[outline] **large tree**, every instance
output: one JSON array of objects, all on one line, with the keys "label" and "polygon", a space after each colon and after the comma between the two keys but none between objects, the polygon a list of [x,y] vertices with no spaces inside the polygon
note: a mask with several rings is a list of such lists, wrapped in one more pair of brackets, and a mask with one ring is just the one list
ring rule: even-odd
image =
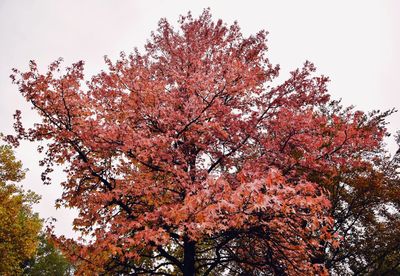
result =
[{"label": "large tree", "polygon": [[16,160],[12,150],[10,146],[0,145],[0,254],[1,258],[0,265],[0,275],[17,275],[22,272],[21,266],[24,261],[32,257],[35,253],[38,241],[38,234],[41,228],[41,221],[36,213],[32,212],[31,205],[38,202],[39,196],[29,191],[24,191],[15,184],[24,178],[24,173],[21,162]]},{"label": "large tree", "polygon": [[[84,83],[83,62],[75,63],[62,74],[59,60],[51,64],[47,73],[40,73],[35,62],[31,61],[29,72],[14,71],[12,77],[22,94],[41,115],[42,121],[29,130],[23,127],[19,110],[15,115],[17,136],[8,139],[17,144],[19,139],[48,140],[43,179],[48,184],[51,180],[48,175],[54,164],[64,164],[67,177],[60,203],[81,211],[73,224],[88,240],[81,242],[59,238],[59,244],[77,265],[77,272],[94,271],[106,273],[209,275],[226,272],[230,275],[276,275],[323,274],[336,267],[335,258],[343,253],[338,245],[347,242],[346,227],[350,221],[346,213],[356,216],[351,200],[367,199],[368,179],[372,175],[390,190],[394,182],[387,181],[381,170],[384,159],[382,140],[386,133],[385,118],[390,112],[369,114],[341,107],[339,102],[331,101],[326,87],[328,77],[314,75],[315,68],[311,62],[292,72],[287,80],[276,85],[279,67],[271,64],[266,56],[266,32],[262,31],[250,37],[244,37],[236,23],[229,27],[221,21],[213,22],[208,10],[195,20],[190,14],[179,19],[180,30],[176,30],[163,18],[142,53],[137,50],[128,56],[123,53],[117,62],[105,59],[109,68]],[[355,240],[346,245],[353,248]]]}]

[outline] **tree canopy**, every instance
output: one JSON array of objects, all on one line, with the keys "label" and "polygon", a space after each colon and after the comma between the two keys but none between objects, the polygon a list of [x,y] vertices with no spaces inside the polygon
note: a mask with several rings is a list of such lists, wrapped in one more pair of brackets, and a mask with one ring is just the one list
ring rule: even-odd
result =
[{"label": "tree canopy", "polygon": [[0,268],[0,275],[18,275],[21,271],[21,266],[24,261],[32,257],[35,253],[38,240],[38,234],[41,228],[41,221],[36,213],[32,213],[31,206],[39,200],[39,196],[30,191],[26,192],[15,184],[24,178],[24,173],[21,162],[17,161],[10,146],[0,145],[0,240],[0,253],[1,257]]},{"label": "tree canopy", "polygon": [[73,271],[73,266],[69,262],[55,246],[54,246],[45,233],[41,233],[39,236],[39,241],[36,253],[33,257],[23,262],[23,275],[32,276],[67,276],[72,275]]},{"label": "tree canopy", "polygon": [[237,23],[229,26],[220,21],[214,22],[206,9],[200,17],[182,16],[177,30],[163,18],[141,54],[137,49],[130,56],[123,53],[115,63],[105,57],[108,68],[84,82],[83,61],[77,62],[62,72],[60,59],[52,63],[46,73],[40,73],[35,62],[31,60],[28,72],[14,71],[12,78],[23,95],[41,115],[42,121],[29,130],[23,127],[19,110],[15,115],[17,136],[7,138],[16,145],[20,139],[49,141],[45,151],[43,181],[51,183],[49,175],[54,164],[64,164],[68,180],[62,183],[64,191],[59,203],[81,211],[73,224],[87,239],[80,242],[60,237],[54,239],[76,265],[78,275],[86,272],[173,275],[217,275],[225,272],[231,275],[325,275],[329,270],[346,272],[350,269],[362,273],[378,267],[376,258],[366,251],[380,252],[383,257],[381,267],[398,268],[399,196],[398,160],[389,158],[384,149],[383,138],[387,135],[385,118],[394,111],[368,113],[341,106],[340,102],[330,99],[327,89],[328,77],[316,75],[314,65],[308,61],[278,85],[279,67],[268,61],[266,31],[244,38]]}]

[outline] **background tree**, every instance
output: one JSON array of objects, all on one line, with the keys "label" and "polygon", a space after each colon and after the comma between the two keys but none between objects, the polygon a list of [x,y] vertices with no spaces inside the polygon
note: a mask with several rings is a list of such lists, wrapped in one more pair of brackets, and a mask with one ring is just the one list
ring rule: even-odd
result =
[{"label": "background tree", "polygon": [[42,275],[49,276],[64,276],[73,275],[73,267],[57,248],[48,240],[47,235],[43,233],[39,235],[39,243],[34,257],[28,260],[23,263],[23,275],[38,276]]},{"label": "background tree", "polygon": [[[331,198],[334,207],[333,214],[336,219],[334,228],[342,237],[341,247],[333,251],[328,258],[328,265],[332,271],[340,275],[398,275],[400,271],[400,211],[399,190],[400,186],[399,169],[400,162],[399,153],[390,158],[382,149],[373,151],[360,150],[360,154],[367,156],[374,161],[371,165],[356,169],[348,166],[342,170],[334,182]],[[399,135],[396,140],[400,146]]]},{"label": "background tree", "polygon": [[33,204],[38,202],[39,196],[30,191],[25,192],[15,184],[24,178],[24,172],[20,161],[17,161],[10,146],[0,145],[0,240],[0,253],[1,257],[0,268],[0,275],[18,275],[21,271],[22,262],[30,258],[34,255],[38,241],[38,233],[41,228],[41,221],[36,213],[32,212],[31,208]]},{"label": "background tree", "polygon": [[[17,144],[20,139],[49,140],[46,156],[41,164],[46,167],[43,177],[45,183],[51,182],[47,174],[55,163],[66,164],[67,181],[63,183],[64,191],[60,203],[80,210],[79,216],[74,222],[75,227],[91,239],[85,243],[59,238],[57,242],[77,265],[77,272],[94,271],[110,273],[208,275],[224,271],[232,275],[274,275],[325,274],[326,268],[337,269],[343,261],[349,259],[360,235],[352,218],[370,225],[375,219],[365,220],[364,213],[376,218],[377,199],[366,213],[361,212],[363,199],[375,198],[383,185],[387,191],[394,191],[396,171],[392,169],[390,178],[383,172],[385,157],[382,140],[386,134],[385,119],[391,112],[365,114],[331,101],[326,89],[327,77],[312,75],[316,68],[309,62],[289,75],[289,79],[274,87],[271,83],[278,75],[279,67],[272,65],[266,57],[266,31],[244,39],[237,24],[228,26],[219,21],[213,22],[208,10],[195,20],[189,15],[180,19],[180,30],[176,31],[164,18],[141,54],[137,51],[127,57],[123,52],[115,64],[106,58],[109,70],[95,76],[83,86],[83,61],[74,64],[61,74],[60,60],[51,64],[47,73],[41,74],[33,60],[27,73],[14,70],[13,79],[20,91],[41,115],[43,121],[27,131],[22,125],[20,111],[15,114],[17,136],[8,139]],[[369,184],[377,193],[367,193]],[[337,249],[340,242],[344,249]],[[361,203],[352,204],[354,199]]]}]

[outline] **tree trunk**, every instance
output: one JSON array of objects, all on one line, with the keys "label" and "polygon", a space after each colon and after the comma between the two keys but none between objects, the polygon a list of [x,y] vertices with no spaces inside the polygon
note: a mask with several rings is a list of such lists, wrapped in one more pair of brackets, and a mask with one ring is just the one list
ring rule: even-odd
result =
[{"label": "tree trunk", "polygon": [[183,271],[183,275],[186,276],[194,276],[195,274],[195,242],[190,240],[188,239],[190,238],[185,237],[184,240],[184,256]]}]

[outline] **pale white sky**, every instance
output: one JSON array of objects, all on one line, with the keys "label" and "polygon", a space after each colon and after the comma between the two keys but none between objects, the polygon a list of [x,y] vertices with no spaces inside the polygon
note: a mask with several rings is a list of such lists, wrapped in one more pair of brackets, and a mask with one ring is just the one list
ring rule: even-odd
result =
[{"label": "pale white sky", "polygon": [[[24,101],[8,77],[13,67],[25,70],[30,59],[36,60],[40,68],[45,69],[49,63],[59,57],[63,57],[66,65],[79,60],[85,60],[87,77],[105,68],[102,57],[106,54],[115,59],[122,50],[128,53],[136,46],[141,48],[161,17],[165,17],[175,24],[179,15],[191,11],[196,17],[205,7],[210,7],[215,19],[222,18],[227,24],[237,20],[245,34],[253,34],[263,28],[269,31],[269,48],[270,60],[281,65],[283,75],[299,66],[306,60],[314,62],[319,72],[332,78],[329,87],[332,98],[342,98],[345,105],[352,104],[362,110],[400,108],[400,0],[394,0],[303,0],[221,1],[183,1],[162,0],[132,1],[126,0],[106,1],[0,0],[0,122],[0,132],[7,134],[12,132],[12,115],[16,109],[22,109],[25,125],[32,125],[38,117]],[[38,165],[39,157],[34,144],[24,142],[17,152],[17,156],[29,170],[24,185],[42,195],[42,202],[35,207],[42,217],[57,217],[56,232],[72,236],[71,223],[75,213],[68,210],[54,210],[54,201],[63,192],[58,185],[43,186],[40,179],[41,169]],[[400,112],[390,116],[389,132],[393,133],[400,128]],[[396,150],[393,138],[388,140],[388,147],[392,152]],[[58,172],[53,176],[54,182],[60,182],[64,177]]]}]

